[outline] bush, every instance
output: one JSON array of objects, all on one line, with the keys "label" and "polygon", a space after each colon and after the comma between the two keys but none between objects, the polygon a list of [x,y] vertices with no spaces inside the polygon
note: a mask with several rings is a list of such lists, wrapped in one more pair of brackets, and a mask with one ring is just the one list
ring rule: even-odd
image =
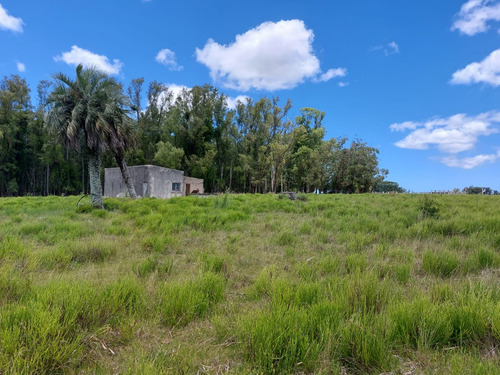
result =
[{"label": "bush", "polygon": [[421,214],[426,218],[437,218],[439,215],[440,207],[438,203],[434,200],[425,195],[423,199],[419,202],[418,207],[419,209]]}]

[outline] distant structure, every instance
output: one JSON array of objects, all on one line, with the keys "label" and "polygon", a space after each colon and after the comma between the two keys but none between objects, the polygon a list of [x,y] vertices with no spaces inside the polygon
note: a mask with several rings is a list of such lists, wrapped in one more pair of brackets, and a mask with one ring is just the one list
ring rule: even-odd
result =
[{"label": "distant structure", "polygon": [[[167,198],[183,196],[196,193],[200,194],[204,194],[203,179],[196,178],[185,176],[183,171],[151,165],[141,165],[139,166],[129,166],[128,170],[138,196],[145,197]],[[128,190],[120,170],[117,166],[116,168],[105,168],[104,197],[124,197],[128,195]]]}]

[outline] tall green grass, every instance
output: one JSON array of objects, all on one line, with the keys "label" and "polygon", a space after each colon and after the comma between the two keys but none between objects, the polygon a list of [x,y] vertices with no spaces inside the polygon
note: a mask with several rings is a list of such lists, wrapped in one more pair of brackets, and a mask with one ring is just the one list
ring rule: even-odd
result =
[{"label": "tall green grass", "polygon": [[202,199],[195,197],[168,199],[105,199],[105,211],[76,205],[78,197],[29,197],[0,199],[0,373],[52,374],[57,373],[218,373],[239,374],[354,373],[441,373],[494,374],[498,365],[496,353],[500,335],[500,201],[498,197],[391,195],[310,195],[304,200],[291,201],[272,195],[223,195]]}]

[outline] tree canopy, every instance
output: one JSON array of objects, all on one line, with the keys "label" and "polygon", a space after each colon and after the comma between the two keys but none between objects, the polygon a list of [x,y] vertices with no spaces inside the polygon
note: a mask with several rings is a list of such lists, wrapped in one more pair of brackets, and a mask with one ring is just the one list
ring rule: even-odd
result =
[{"label": "tree canopy", "polygon": [[56,86],[47,99],[48,111],[45,117],[45,123],[51,132],[57,136],[65,146],[78,149],[81,143],[85,145],[88,157],[88,165],[91,200],[93,206],[102,207],[101,154],[104,150],[109,150],[115,158],[121,169],[131,195],[135,198],[135,191],[128,175],[127,166],[125,162],[124,153],[129,147],[133,138],[131,121],[124,106],[128,103],[128,99],[123,95],[122,88],[115,80],[104,73],[92,68],[83,69],[81,64],[76,69],[76,79],[74,80],[61,73],[54,76]]},{"label": "tree canopy", "polygon": [[38,90],[38,108],[32,105],[29,86],[18,76],[5,77],[0,83],[0,194],[4,195],[97,193],[102,185],[100,178],[103,167],[120,166],[126,174],[126,159],[130,165],[153,164],[183,170],[188,175],[204,179],[205,190],[211,192],[226,191],[260,193],[287,191],[354,193],[370,192],[383,181],[388,172],[379,168],[378,151],[361,139],[327,138],[324,123],[327,114],[318,109],[308,107],[300,109],[294,119],[291,115],[292,105],[290,100],[282,101],[278,98],[245,99],[233,109],[228,107],[228,97],[211,85],[197,86],[175,94],[165,84],[154,81],[144,88],[144,78],[133,79],[127,91],[114,79],[99,71],[77,67],[75,80],[58,73],[53,81],[41,81]]}]

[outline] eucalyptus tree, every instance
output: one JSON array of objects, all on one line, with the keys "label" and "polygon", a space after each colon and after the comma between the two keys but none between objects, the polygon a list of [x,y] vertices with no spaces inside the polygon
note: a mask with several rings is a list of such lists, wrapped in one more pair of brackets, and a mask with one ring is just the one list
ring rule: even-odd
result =
[{"label": "eucalyptus tree", "polygon": [[64,144],[71,147],[78,148],[82,136],[86,147],[89,160],[88,167],[92,206],[103,208],[102,187],[100,174],[101,162],[101,151],[110,150],[116,159],[128,188],[131,197],[136,198],[135,189],[128,173],[128,169],[124,157],[124,152],[131,144],[131,121],[125,108],[128,102],[120,84],[105,73],[93,68],[84,69],[80,64],[76,69],[76,79],[74,80],[61,73],[55,75],[56,86],[49,96],[47,101],[49,106],[45,121],[47,126],[53,131]]},{"label": "eucalyptus tree", "polygon": [[25,80],[16,74],[11,76],[3,78],[0,82],[0,193],[3,195],[15,195],[27,193],[31,167],[34,161],[33,159],[34,151],[31,139],[34,128],[34,115],[31,108],[30,90]]}]

